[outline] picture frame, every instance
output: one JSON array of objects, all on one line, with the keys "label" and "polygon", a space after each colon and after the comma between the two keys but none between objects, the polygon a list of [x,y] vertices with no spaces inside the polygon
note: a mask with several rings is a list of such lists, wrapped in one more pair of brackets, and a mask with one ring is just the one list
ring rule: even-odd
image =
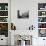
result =
[{"label": "picture frame", "polygon": [[26,18],[24,19],[29,18],[29,10],[17,10],[17,16],[19,19],[23,19]]}]

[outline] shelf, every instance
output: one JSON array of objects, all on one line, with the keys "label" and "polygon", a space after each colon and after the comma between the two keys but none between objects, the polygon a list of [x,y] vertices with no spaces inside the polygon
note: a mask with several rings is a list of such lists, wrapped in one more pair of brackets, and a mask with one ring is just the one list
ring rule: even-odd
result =
[{"label": "shelf", "polygon": [[7,22],[0,22],[1,23],[9,23]]},{"label": "shelf", "polygon": [[46,23],[46,22],[37,22],[40,23]]},{"label": "shelf", "polygon": [[46,29],[46,28],[37,28],[40,29]]},{"label": "shelf", "polygon": [[40,17],[46,17],[46,15],[42,16],[37,16]]},{"label": "shelf", "polygon": [[46,10],[37,10],[40,11],[46,11]]},{"label": "shelf", "polygon": [[0,16],[1,17],[9,17],[7,16]]},{"label": "shelf", "polygon": [[8,3],[0,3],[0,28],[1,32],[0,30],[0,35],[5,35],[5,37],[8,37],[8,27],[9,29],[8,25],[9,21],[8,23]]},{"label": "shelf", "polygon": [[1,11],[9,11],[7,10],[0,10]]},{"label": "shelf", "polygon": [[46,37],[46,3],[38,3],[38,36],[41,37]]}]

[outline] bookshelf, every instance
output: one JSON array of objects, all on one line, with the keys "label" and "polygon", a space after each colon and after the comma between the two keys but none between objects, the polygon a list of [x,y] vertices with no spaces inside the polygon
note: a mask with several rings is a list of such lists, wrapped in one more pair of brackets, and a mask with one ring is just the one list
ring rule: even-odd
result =
[{"label": "bookshelf", "polygon": [[5,35],[5,37],[8,37],[8,3],[0,3],[0,35]]},{"label": "bookshelf", "polygon": [[40,37],[46,37],[46,3],[38,3],[38,30],[39,34],[38,32],[39,36]]}]

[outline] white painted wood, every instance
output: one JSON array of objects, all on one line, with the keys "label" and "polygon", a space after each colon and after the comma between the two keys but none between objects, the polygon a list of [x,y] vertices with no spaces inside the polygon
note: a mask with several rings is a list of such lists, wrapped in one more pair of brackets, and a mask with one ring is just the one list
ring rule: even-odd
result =
[{"label": "white painted wood", "polygon": [[[1,23],[8,23],[8,30],[9,31],[11,25],[10,24],[10,20],[11,12],[10,8],[11,10],[11,4],[10,6],[11,2],[10,4],[11,0],[0,0],[0,3],[8,3],[8,10],[0,10],[1,11],[8,11],[8,16],[0,16],[1,17],[8,17],[8,22],[0,22]],[[11,45],[10,42],[11,38],[9,41],[9,37],[8,39],[9,35],[8,35],[8,37],[4,37],[5,36],[0,36],[0,45]],[[8,34],[10,33],[8,32]],[[2,39],[4,40],[1,40]]]},{"label": "white painted wood", "polygon": [[0,3],[8,3],[8,0],[0,0]]},{"label": "white painted wood", "polygon": [[[5,35],[0,35],[1,36],[0,39],[0,45],[8,45],[8,37],[3,36]],[[1,40],[2,39],[4,40]]]}]

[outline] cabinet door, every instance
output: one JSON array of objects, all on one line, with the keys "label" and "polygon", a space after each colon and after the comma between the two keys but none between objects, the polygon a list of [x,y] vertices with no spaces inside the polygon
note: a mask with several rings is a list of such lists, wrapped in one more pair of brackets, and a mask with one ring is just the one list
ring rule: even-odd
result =
[{"label": "cabinet door", "polygon": [[38,45],[41,46],[46,46],[46,38],[42,37],[44,38],[41,37],[39,38],[38,39]]}]

